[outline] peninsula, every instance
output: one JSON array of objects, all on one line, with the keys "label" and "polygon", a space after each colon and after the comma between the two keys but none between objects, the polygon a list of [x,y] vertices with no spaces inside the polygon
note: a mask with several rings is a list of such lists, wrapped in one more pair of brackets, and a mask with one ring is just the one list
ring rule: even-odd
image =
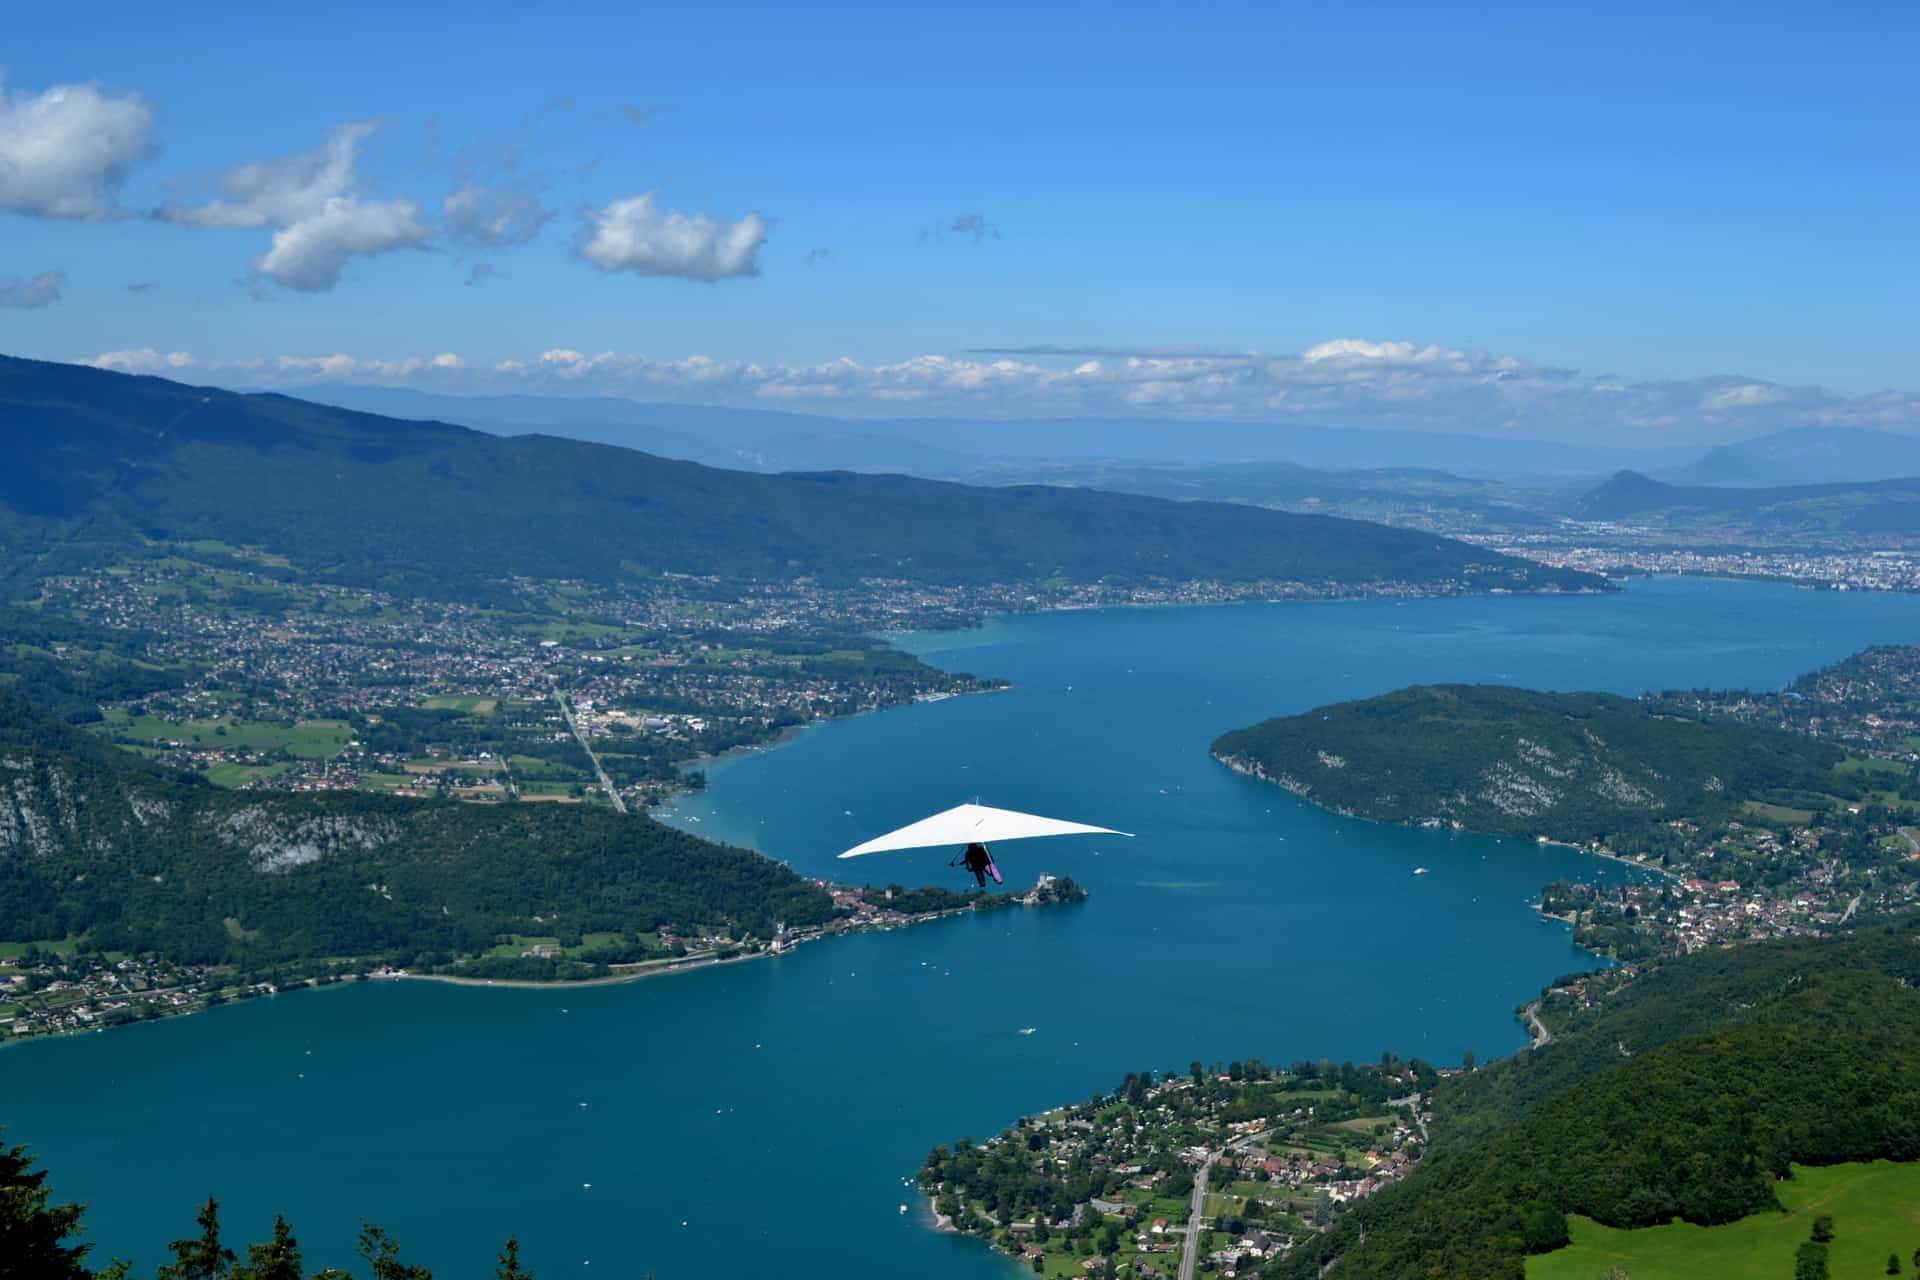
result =
[{"label": "peninsula", "polygon": [[853,929],[888,927],[961,911],[1080,900],[1086,893],[1070,880],[1047,877],[1026,895],[844,886],[806,878],[757,853],[704,841],[643,817],[587,805],[478,804],[355,793],[233,792],[123,750],[0,694],[0,1038],[81,1030],[195,1010],[230,999],[373,974],[435,975],[458,979],[552,982],[638,976],[787,949],[808,939]]},{"label": "peninsula", "polygon": [[1920,647],[1883,647],[1809,674],[1779,693],[1693,691],[1625,698],[1603,693],[1553,693],[1486,685],[1423,685],[1271,720],[1221,736],[1212,747],[1221,762],[1346,816],[1563,843],[1664,873],[1660,882],[1601,890],[1559,882],[1542,891],[1542,910],[1573,922],[1579,944],[1621,960],[1807,930],[1911,904],[1920,890],[1920,786],[1912,712],[1920,677]]}]

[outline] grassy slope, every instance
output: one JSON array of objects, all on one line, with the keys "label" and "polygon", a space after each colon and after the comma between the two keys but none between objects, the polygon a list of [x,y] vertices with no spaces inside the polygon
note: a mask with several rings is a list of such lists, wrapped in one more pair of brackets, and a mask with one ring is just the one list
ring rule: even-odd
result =
[{"label": "grassy slope", "polygon": [[1694,1280],[1698,1277],[1783,1277],[1791,1274],[1795,1249],[1808,1238],[1814,1217],[1826,1214],[1834,1219],[1836,1237],[1830,1248],[1830,1272],[1835,1278],[1882,1276],[1889,1253],[1900,1257],[1903,1274],[1911,1274],[1914,1251],[1920,1247],[1920,1164],[1877,1161],[1816,1168],[1796,1167],[1794,1179],[1777,1188],[1784,1212],[1766,1211],[1730,1224],[1707,1228],[1679,1222],[1636,1230],[1618,1230],[1584,1219],[1572,1220],[1573,1245],[1529,1260],[1526,1270],[1528,1280],[1596,1280],[1613,1267],[1624,1267],[1633,1280]]}]

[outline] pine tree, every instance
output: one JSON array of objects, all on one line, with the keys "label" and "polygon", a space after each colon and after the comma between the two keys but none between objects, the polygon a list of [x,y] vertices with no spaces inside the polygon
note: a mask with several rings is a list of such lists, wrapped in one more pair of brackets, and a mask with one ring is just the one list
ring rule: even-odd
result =
[{"label": "pine tree", "polygon": [[301,1257],[297,1243],[283,1215],[276,1215],[271,1239],[265,1244],[248,1245],[246,1261],[232,1269],[231,1280],[301,1280]]},{"label": "pine tree", "polygon": [[363,1220],[359,1241],[359,1254],[368,1264],[374,1280],[433,1280],[429,1269],[399,1262],[398,1245],[383,1229]]},{"label": "pine tree", "polygon": [[217,1201],[210,1195],[194,1220],[200,1228],[200,1235],[173,1240],[169,1246],[174,1255],[174,1261],[159,1268],[156,1280],[217,1280],[226,1275],[236,1258],[235,1253],[221,1244]]},{"label": "pine tree", "polygon": [[46,1171],[35,1171],[25,1146],[0,1147],[0,1255],[23,1276],[82,1279],[89,1275],[83,1263],[89,1247],[83,1244],[66,1244],[67,1238],[80,1234],[81,1204],[49,1205],[51,1194],[45,1186]]},{"label": "pine tree", "polygon": [[495,1280],[532,1280],[532,1273],[522,1269],[519,1263],[519,1249],[516,1236],[509,1236],[499,1256]]}]

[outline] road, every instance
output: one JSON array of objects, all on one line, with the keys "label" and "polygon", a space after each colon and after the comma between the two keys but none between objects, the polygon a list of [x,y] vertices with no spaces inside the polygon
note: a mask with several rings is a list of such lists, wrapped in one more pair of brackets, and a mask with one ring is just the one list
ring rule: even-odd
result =
[{"label": "road", "polygon": [[1186,1238],[1182,1250],[1182,1257],[1177,1280],[1194,1280],[1199,1254],[1199,1242],[1203,1225],[1203,1209],[1209,1174],[1214,1161],[1220,1153],[1216,1152],[1210,1154],[1196,1171],[1191,1212],[1188,1220]]},{"label": "road", "polygon": [[1851,899],[1839,923],[1846,924],[1855,914],[1863,899],[1864,894],[1860,894]]},{"label": "road", "polygon": [[576,720],[565,693],[556,687],[554,693],[566,723],[589,760],[596,775],[600,786],[617,811],[624,815],[628,813],[625,803],[601,764]]},{"label": "road", "polygon": [[1417,1091],[1403,1097],[1389,1099],[1389,1105],[1395,1107],[1405,1107],[1409,1108],[1413,1123],[1419,1129],[1423,1146],[1429,1141],[1426,1125],[1421,1110],[1422,1094]]},{"label": "road", "polygon": [[1542,1001],[1536,1000],[1524,1008],[1523,1016],[1530,1026],[1532,1037],[1531,1048],[1538,1049],[1552,1042],[1553,1036],[1550,1030],[1545,1027],[1538,1015]]}]

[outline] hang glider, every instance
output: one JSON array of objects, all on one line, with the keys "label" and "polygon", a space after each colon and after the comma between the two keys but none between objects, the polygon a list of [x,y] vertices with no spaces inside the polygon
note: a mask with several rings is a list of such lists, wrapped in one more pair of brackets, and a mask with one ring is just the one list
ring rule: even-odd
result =
[{"label": "hang glider", "polygon": [[1132,833],[969,803],[952,808],[867,841],[837,856],[844,859],[879,852],[950,845],[989,844],[1019,839],[1084,834],[1104,834],[1130,837]]}]

